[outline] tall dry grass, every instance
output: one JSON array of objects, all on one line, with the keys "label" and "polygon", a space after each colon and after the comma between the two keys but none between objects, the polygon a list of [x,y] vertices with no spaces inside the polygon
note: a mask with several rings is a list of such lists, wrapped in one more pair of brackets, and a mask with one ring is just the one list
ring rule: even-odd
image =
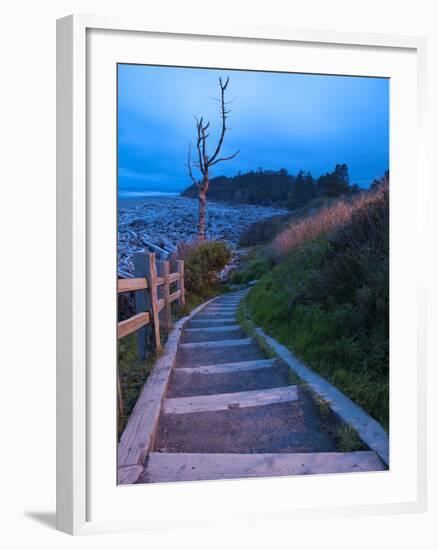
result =
[{"label": "tall dry grass", "polygon": [[388,191],[388,185],[382,185],[374,190],[360,195],[352,200],[340,200],[333,204],[320,210],[308,217],[295,222],[279,233],[270,246],[269,252],[272,259],[276,262],[280,261],[292,251],[306,242],[316,238],[320,235],[330,233],[343,227],[351,220],[354,213],[360,210],[364,210],[370,205],[377,202],[382,201],[385,195]]}]

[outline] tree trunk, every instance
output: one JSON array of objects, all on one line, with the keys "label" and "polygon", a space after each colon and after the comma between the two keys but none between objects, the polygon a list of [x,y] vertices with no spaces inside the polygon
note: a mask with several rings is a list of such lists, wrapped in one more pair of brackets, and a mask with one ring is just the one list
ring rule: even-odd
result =
[{"label": "tree trunk", "polygon": [[199,194],[199,218],[198,235],[198,239],[201,240],[205,240],[205,225],[206,203],[206,194],[204,191],[200,191]]},{"label": "tree trunk", "polygon": [[206,239],[206,224],[205,220],[206,210],[206,205],[207,193],[209,185],[209,177],[208,168],[206,168],[203,179],[201,188],[199,190],[199,218],[198,239],[202,241]]},{"label": "tree trunk", "polygon": [[197,132],[197,146],[198,159],[196,166],[202,175],[202,181],[198,181],[195,177],[192,170],[191,155],[191,145],[189,144],[187,163],[188,173],[193,183],[198,189],[199,212],[198,229],[198,240],[202,241],[206,239],[206,223],[205,219],[206,213],[206,202],[209,185],[209,168],[220,162],[233,159],[240,152],[238,151],[229,156],[219,157],[227,127],[225,123],[230,111],[226,106],[225,94],[229,81],[229,76],[224,83],[221,77],[219,81],[221,92],[221,111],[222,129],[214,153],[209,157],[206,150],[206,141],[209,135],[207,131],[210,125],[209,121],[204,124],[204,119],[195,117]]}]

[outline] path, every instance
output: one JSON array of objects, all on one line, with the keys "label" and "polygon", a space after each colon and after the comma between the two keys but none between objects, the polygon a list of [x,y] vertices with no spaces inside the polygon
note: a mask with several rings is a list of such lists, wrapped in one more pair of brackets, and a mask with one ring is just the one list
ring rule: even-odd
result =
[{"label": "path", "polygon": [[246,335],[237,323],[236,314],[239,303],[246,292],[242,291],[219,297],[211,302],[184,326],[173,371],[162,407],[152,452],[148,456],[138,483],[208,479],[216,479],[301,474],[383,470],[384,466],[374,451],[365,451],[346,453],[337,452],[335,443],[325,428],[318,409],[306,391],[300,386],[290,384],[289,368],[282,360],[267,357],[254,340]]}]

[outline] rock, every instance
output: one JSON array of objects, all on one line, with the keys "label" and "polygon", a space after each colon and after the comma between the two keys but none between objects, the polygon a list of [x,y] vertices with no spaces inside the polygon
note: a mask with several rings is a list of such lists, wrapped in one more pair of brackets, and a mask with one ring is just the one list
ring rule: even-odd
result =
[{"label": "rock", "polygon": [[[145,241],[153,246],[158,246],[170,254],[177,247],[178,242],[190,240],[196,237],[197,231],[198,209],[198,200],[181,197],[161,197],[145,197],[121,206],[118,212],[118,255],[119,269],[127,273],[133,273],[133,253],[146,249]],[[280,209],[250,205],[235,205],[211,202],[207,204],[207,238],[217,240],[223,240],[238,254],[237,246],[241,232],[252,223],[258,220],[286,212]]]}]

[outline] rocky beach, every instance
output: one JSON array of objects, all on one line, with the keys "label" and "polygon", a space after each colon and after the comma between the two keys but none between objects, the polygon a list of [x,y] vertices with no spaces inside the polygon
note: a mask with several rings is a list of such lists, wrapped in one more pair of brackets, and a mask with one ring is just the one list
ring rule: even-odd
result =
[{"label": "rocky beach", "polygon": [[[197,234],[198,200],[176,196],[152,196],[119,201],[118,216],[118,258],[119,274],[125,277],[133,274],[133,254],[138,251],[149,250],[156,253],[161,259],[176,251],[179,241],[189,241],[195,239]],[[284,213],[282,209],[244,204],[236,205],[213,202],[209,201],[207,208],[207,217],[206,222],[207,238],[213,240],[223,240],[236,250],[240,234],[247,227],[255,221]]]}]

